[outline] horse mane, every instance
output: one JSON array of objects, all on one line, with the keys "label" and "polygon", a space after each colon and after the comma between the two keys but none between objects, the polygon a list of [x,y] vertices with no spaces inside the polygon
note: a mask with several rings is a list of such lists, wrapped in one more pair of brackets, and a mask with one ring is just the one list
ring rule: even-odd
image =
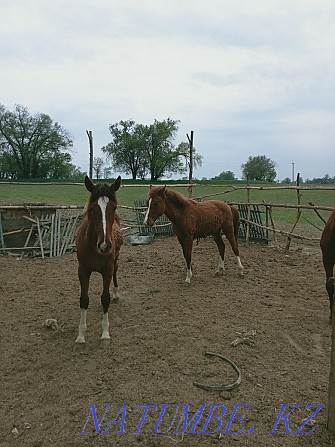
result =
[{"label": "horse mane", "polygon": [[183,209],[189,203],[190,199],[184,196],[180,193],[179,192],[166,189],[166,194],[169,200],[179,209]]}]

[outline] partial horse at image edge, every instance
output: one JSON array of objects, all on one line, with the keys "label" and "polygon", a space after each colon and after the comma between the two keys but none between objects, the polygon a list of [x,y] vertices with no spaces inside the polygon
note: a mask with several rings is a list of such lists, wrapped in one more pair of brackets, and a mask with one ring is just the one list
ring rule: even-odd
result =
[{"label": "partial horse at image edge", "polygon": [[333,301],[334,293],[334,282],[333,273],[335,262],[335,210],[334,210],[327,221],[322,234],[320,241],[320,248],[321,246],[323,264],[326,276],[326,289],[328,294],[329,300],[330,313],[329,322],[332,322]]},{"label": "partial horse at image edge", "polygon": [[159,217],[164,214],[169,218],[172,223],[173,229],[182,248],[184,257],[187,265],[187,275],[185,281],[189,284],[192,276],[191,259],[192,254],[193,240],[208,236],[213,236],[218,248],[220,259],[218,267],[216,271],[216,275],[222,275],[224,270],[224,260],[225,246],[221,232],[225,234],[230,243],[237,260],[239,274],[243,275],[243,267],[240,259],[237,238],[239,223],[239,214],[237,209],[228,205],[224,202],[216,200],[212,200],[200,202],[187,198],[178,192],[167,189],[166,186],[150,186],[148,196],[148,206],[144,221],[145,225],[152,226]]},{"label": "partial horse at image edge", "polygon": [[120,175],[111,185],[104,183],[94,184],[86,175],[85,180],[85,187],[91,194],[81,223],[76,234],[76,239],[78,266],[78,274],[81,292],[80,297],[80,316],[79,333],[75,345],[75,350],[81,351],[85,345],[85,337],[87,326],[86,320],[89,303],[88,293],[90,277],[92,272],[99,272],[103,279],[103,291],[101,297],[103,312],[101,346],[107,345],[110,339],[108,313],[110,302],[110,286],[112,279],[114,286],[113,293],[115,301],[119,299],[117,276],[119,252],[123,243],[123,238],[120,226],[120,219],[116,211],[117,203],[116,192],[122,183]]}]

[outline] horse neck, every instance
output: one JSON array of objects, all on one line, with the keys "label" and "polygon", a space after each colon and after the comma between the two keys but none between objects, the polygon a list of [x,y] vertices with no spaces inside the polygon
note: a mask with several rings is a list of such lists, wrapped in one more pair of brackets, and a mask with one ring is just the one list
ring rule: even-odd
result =
[{"label": "horse neck", "polygon": [[169,219],[171,222],[176,223],[179,221],[180,217],[180,209],[168,195],[166,195],[165,198],[165,214]]}]

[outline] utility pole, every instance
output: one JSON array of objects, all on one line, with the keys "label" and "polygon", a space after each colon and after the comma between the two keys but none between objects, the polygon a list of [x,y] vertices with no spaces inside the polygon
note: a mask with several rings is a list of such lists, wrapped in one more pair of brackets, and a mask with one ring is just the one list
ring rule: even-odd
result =
[{"label": "utility pole", "polygon": [[295,181],[295,174],[294,165],[294,161],[292,161],[292,183],[296,182]]},{"label": "utility pole", "polygon": [[86,131],[89,141],[89,146],[90,150],[89,155],[89,175],[90,179],[92,179],[93,173],[93,140],[92,131]]},{"label": "utility pole", "polygon": [[192,197],[192,192],[193,166],[193,140],[194,132],[192,129],[191,134],[190,138],[188,134],[186,134],[189,142],[190,150],[189,173],[189,186],[188,190],[189,194],[189,197]]}]

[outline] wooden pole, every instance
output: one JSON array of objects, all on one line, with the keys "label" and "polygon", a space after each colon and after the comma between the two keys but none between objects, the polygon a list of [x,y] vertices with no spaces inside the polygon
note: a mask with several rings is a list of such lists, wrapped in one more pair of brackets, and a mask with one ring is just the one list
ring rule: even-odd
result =
[{"label": "wooden pole", "polygon": [[[300,184],[300,173],[298,173],[297,176],[297,200],[297,204],[298,208],[297,209],[297,214],[296,219],[294,223],[292,228],[291,232],[292,234],[294,230],[299,221],[301,214],[301,210],[299,207],[301,203],[301,193],[299,188]],[[287,253],[289,249],[291,242],[291,237],[289,236],[287,240],[287,243],[285,249],[285,253]]]},{"label": "wooden pole", "polygon": [[2,221],[1,210],[0,211],[0,247],[3,248],[5,247],[3,233]]},{"label": "wooden pole", "polygon": [[269,215],[272,229],[273,229],[273,236],[275,245],[277,250],[279,250],[279,246],[276,234],[276,230],[275,225],[273,218],[272,210],[272,206],[268,207],[267,207],[269,211]]},{"label": "wooden pole", "polygon": [[[334,433],[335,431],[335,316],[332,319],[332,335],[331,340],[332,338],[331,349],[330,370],[329,379],[328,402],[328,414],[327,429]],[[335,315],[335,307],[333,303],[333,315]],[[335,278],[330,278],[329,281],[335,282]]]},{"label": "wooden pole", "polygon": [[247,191],[247,220],[246,237],[246,243],[249,243],[250,235],[250,223],[249,223],[251,219],[251,211],[250,198],[249,179],[249,174],[247,174],[247,186],[248,184]]},{"label": "wooden pole", "polygon": [[92,179],[93,173],[93,140],[92,131],[86,131],[89,141],[89,146],[90,150],[89,155],[89,175],[90,179]]},{"label": "wooden pole", "polygon": [[190,150],[189,151],[190,156],[189,154],[190,159],[189,164],[189,184],[188,191],[190,199],[192,196],[192,189],[193,169],[193,146],[194,132],[192,129],[191,134],[190,138],[188,134],[187,135],[187,136],[189,143]]}]

